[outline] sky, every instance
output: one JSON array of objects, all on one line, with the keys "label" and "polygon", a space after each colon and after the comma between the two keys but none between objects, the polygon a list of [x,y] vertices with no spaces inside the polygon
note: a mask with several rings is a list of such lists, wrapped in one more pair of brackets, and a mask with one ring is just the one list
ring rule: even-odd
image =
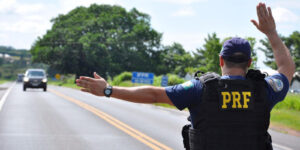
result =
[{"label": "sky", "polygon": [[[278,33],[285,36],[290,35],[293,31],[300,30],[300,0],[269,0],[265,1],[251,0],[0,0],[0,45],[9,46],[20,49],[21,48],[29,49],[36,39],[44,35],[52,26],[50,20],[56,17],[60,14],[65,14],[78,6],[88,6],[94,3],[101,4],[120,5],[128,10],[135,8],[142,12],[149,14],[151,17],[151,26],[157,31],[163,34],[162,44],[169,45],[175,42],[181,43],[187,51],[194,51],[205,43],[205,39],[209,34],[216,33],[218,37],[222,39],[230,36],[249,37],[254,37],[258,40],[266,37],[265,35],[259,32],[250,21],[250,19],[257,19],[256,12],[256,5],[260,2],[264,2],[272,8],[273,15],[275,19]],[[262,52],[258,52],[259,60],[258,65],[265,67],[261,62],[265,59]]]}]

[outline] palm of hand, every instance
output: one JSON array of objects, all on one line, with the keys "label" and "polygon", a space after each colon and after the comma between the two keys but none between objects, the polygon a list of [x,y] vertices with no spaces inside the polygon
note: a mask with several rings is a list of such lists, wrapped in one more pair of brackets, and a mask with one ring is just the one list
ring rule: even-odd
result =
[{"label": "palm of hand", "polygon": [[251,21],[257,28],[259,30],[265,34],[267,35],[272,34],[276,32],[276,27],[274,19],[272,15],[272,12],[270,7],[266,8],[266,5],[262,3],[259,3],[257,6],[257,14],[259,23],[256,22],[258,21],[252,20]]}]

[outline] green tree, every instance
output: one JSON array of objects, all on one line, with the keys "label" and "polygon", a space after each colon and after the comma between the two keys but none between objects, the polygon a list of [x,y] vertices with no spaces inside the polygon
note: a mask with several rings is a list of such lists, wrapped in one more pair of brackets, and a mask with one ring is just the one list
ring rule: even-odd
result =
[{"label": "green tree", "polygon": [[186,73],[185,68],[191,67],[194,65],[193,62],[193,58],[190,53],[186,52],[182,45],[178,43],[174,43],[170,46],[165,46],[163,51],[161,55],[162,55],[162,63],[161,65],[164,69],[164,71],[162,72],[166,73],[171,72],[179,75],[180,76],[184,76]]},{"label": "green tree", "polygon": [[[264,62],[264,64],[275,70],[277,70],[277,66],[274,59],[272,48],[267,38],[263,39],[261,39],[260,42],[263,46],[264,47],[259,47],[259,49],[265,53],[266,59]],[[280,36],[281,38],[282,40],[282,36]]]},{"label": "green tree", "polygon": [[257,53],[257,49],[255,48],[256,40],[254,37],[246,37],[245,39],[249,41],[251,48],[251,53],[252,63],[250,68],[252,68],[256,69],[257,67],[257,59],[258,61]]},{"label": "green tree", "polygon": [[198,65],[197,67],[201,69],[202,71],[206,71],[215,72],[220,74],[221,72],[219,65],[219,54],[222,48],[222,44],[220,40],[221,39],[217,37],[216,33],[212,33],[214,34],[208,34],[208,36],[209,37],[205,38],[205,43],[202,48],[197,49],[195,53],[194,51],[195,61]]},{"label": "green tree", "polygon": [[299,71],[300,71],[300,32],[298,31],[294,31],[289,37],[285,38],[284,39],[286,46],[290,49],[291,55],[292,56],[294,61],[296,65],[296,70]]},{"label": "green tree", "polygon": [[[300,71],[300,35],[299,31],[295,31],[290,35],[286,37],[280,35],[280,37],[289,49],[296,65],[296,70]],[[260,40],[260,41],[263,46],[263,47],[258,48],[261,50],[265,53],[266,59],[266,61],[264,61],[265,64],[275,70],[277,70],[277,67],[276,62],[275,62],[273,53],[272,48],[267,38],[264,39]]]},{"label": "green tree", "polygon": [[158,58],[161,38],[161,34],[154,30],[150,25],[150,16],[133,9],[128,12],[123,8],[119,6],[101,5],[94,4],[89,7],[78,7],[65,15],[61,15],[51,20],[53,26],[43,37],[39,37],[31,49],[34,62],[41,62],[49,65],[54,69],[62,73],[75,73],[77,78],[80,75],[92,75],[92,71],[97,71],[103,76],[109,75],[113,76],[120,73],[125,70],[130,71],[152,71],[157,64],[154,60]]},{"label": "green tree", "polygon": [[4,60],[4,59],[0,57],[0,66],[3,64]]}]

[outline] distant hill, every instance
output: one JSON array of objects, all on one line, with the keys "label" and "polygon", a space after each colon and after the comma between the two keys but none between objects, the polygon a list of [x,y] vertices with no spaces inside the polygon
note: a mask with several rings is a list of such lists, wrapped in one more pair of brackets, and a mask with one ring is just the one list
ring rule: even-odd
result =
[{"label": "distant hill", "polygon": [[0,56],[7,56],[9,55],[10,57],[0,58],[0,79],[14,79],[16,78],[18,73],[24,73],[26,69],[32,67],[33,65],[31,61],[31,55],[29,50],[23,49],[16,49],[12,47],[6,46],[0,46]]},{"label": "distant hill", "polygon": [[16,49],[12,47],[8,46],[0,46],[0,53],[3,54],[7,54],[11,56],[27,57],[31,57],[30,51],[25,49]]}]

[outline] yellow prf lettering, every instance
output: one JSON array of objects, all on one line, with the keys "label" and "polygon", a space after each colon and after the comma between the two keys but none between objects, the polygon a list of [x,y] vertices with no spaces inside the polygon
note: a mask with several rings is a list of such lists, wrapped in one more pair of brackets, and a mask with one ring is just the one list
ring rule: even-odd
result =
[{"label": "yellow prf lettering", "polygon": [[242,92],[243,97],[244,101],[243,108],[248,108],[248,102],[250,101],[249,97],[251,97],[251,92]]},{"label": "yellow prf lettering", "polygon": [[236,102],[238,104],[238,108],[242,108],[242,106],[240,102],[241,97],[240,93],[235,91],[236,92],[231,92],[233,101],[232,108],[236,108]]},{"label": "yellow prf lettering", "polygon": [[227,102],[228,104],[231,100],[231,96],[229,92],[221,92],[221,93],[223,97],[223,103],[222,108],[225,109],[227,108]]}]

